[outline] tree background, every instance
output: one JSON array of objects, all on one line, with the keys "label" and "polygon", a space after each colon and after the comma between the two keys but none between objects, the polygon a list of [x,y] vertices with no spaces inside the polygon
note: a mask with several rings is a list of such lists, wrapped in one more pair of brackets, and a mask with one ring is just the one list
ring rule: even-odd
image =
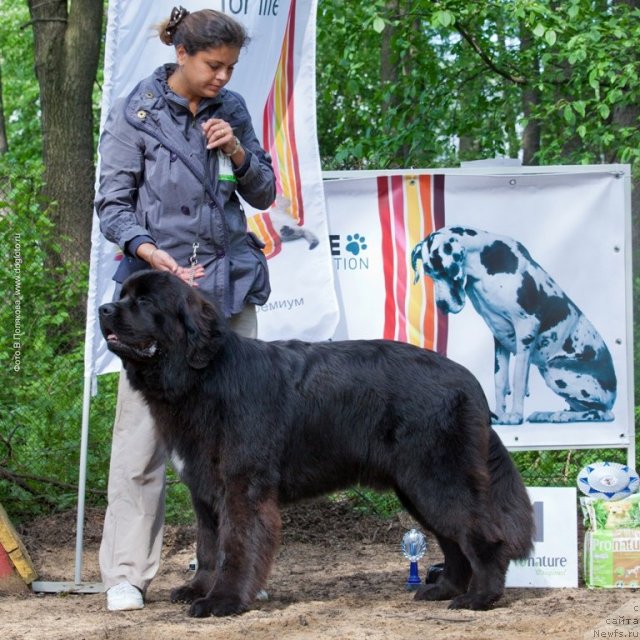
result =
[{"label": "tree background", "polygon": [[[368,3],[318,0],[317,119],[322,166],[326,170],[456,167],[461,161],[499,157],[520,158],[527,165],[629,163],[632,170],[632,210],[634,261],[634,290],[640,292],[640,202],[640,85],[639,80],[640,0],[414,0],[372,0]],[[83,375],[83,305],[86,289],[102,70],[102,52],[107,4],[104,0],[0,0],[0,244],[10,267],[17,233],[21,247],[22,367],[15,372],[12,347],[14,271],[10,268],[0,270],[2,341],[0,363],[0,502],[18,519],[75,505]],[[103,503],[115,390],[114,376],[101,376],[101,393],[92,403],[88,499]],[[599,458],[625,460],[622,450],[606,452],[534,452],[514,455],[529,484],[573,484],[581,463]],[[169,516],[188,512],[186,495],[176,482],[169,494]],[[635,318],[640,297],[634,295]]]}]

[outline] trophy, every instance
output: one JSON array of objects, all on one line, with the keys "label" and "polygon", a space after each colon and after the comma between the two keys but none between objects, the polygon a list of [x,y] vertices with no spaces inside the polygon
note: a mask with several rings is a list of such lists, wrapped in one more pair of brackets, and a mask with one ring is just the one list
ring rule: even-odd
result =
[{"label": "trophy", "polygon": [[402,551],[404,555],[410,562],[409,575],[406,582],[406,586],[407,590],[415,590],[421,582],[418,570],[418,560],[425,554],[427,547],[426,539],[423,533],[414,528],[404,534],[402,541]]}]

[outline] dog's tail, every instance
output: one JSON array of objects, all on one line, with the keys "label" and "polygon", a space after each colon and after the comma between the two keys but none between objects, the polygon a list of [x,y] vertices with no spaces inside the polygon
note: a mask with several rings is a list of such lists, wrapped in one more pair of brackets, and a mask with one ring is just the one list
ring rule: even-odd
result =
[{"label": "dog's tail", "polygon": [[510,559],[523,559],[529,556],[533,546],[533,538],[535,525],[532,506],[521,477],[504,445],[495,431],[491,429],[490,437],[488,466],[491,479],[490,486],[491,500],[501,524]]},{"label": "dog's tail", "polygon": [[411,255],[411,263],[414,273],[414,277],[413,284],[417,283],[420,277],[420,275],[417,262],[420,258],[424,263],[422,250],[423,248],[423,241],[417,244],[414,248]]}]

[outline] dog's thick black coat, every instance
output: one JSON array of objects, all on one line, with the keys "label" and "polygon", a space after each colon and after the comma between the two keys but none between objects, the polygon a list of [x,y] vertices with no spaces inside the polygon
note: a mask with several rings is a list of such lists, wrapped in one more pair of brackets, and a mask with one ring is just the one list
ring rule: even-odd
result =
[{"label": "dog's thick black coat", "polygon": [[529,555],[534,523],[527,492],[501,441],[491,429],[489,408],[479,383],[465,368],[428,350],[384,340],[307,343],[299,341],[265,342],[241,337],[230,330],[213,305],[199,292],[167,273],[140,272],[125,282],[120,301],[100,307],[101,328],[111,350],[122,358],[132,386],[143,393],[168,450],[190,491],[198,521],[197,545],[198,571],[191,581],[171,594],[174,601],[191,601],[191,616],[226,615],[245,611],[267,580],[280,535],[279,505],[358,484],[380,489],[392,488],[412,517],[436,535],[444,554],[445,568],[436,584],[424,585],[416,594],[417,600],[451,600],[451,608],[486,609],[502,595],[508,561]]}]

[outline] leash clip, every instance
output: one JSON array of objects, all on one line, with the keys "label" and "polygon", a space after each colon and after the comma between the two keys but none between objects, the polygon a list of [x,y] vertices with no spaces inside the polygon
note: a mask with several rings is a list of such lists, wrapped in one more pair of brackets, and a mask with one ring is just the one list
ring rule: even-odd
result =
[{"label": "leash clip", "polygon": [[190,270],[189,285],[193,286],[195,271],[196,266],[198,263],[197,251],[199,247],[199,243],[197,242],[192,243],[193,251],[189,259],[190,266]]},{"label": "leash clip", "polygon": [[193,269],[198,263],[197,252],[197,251],[199,247],[199,243],[198,242],[194,242],[192,246],[193,250],[192,254],[189,259],[189,262]]}]

